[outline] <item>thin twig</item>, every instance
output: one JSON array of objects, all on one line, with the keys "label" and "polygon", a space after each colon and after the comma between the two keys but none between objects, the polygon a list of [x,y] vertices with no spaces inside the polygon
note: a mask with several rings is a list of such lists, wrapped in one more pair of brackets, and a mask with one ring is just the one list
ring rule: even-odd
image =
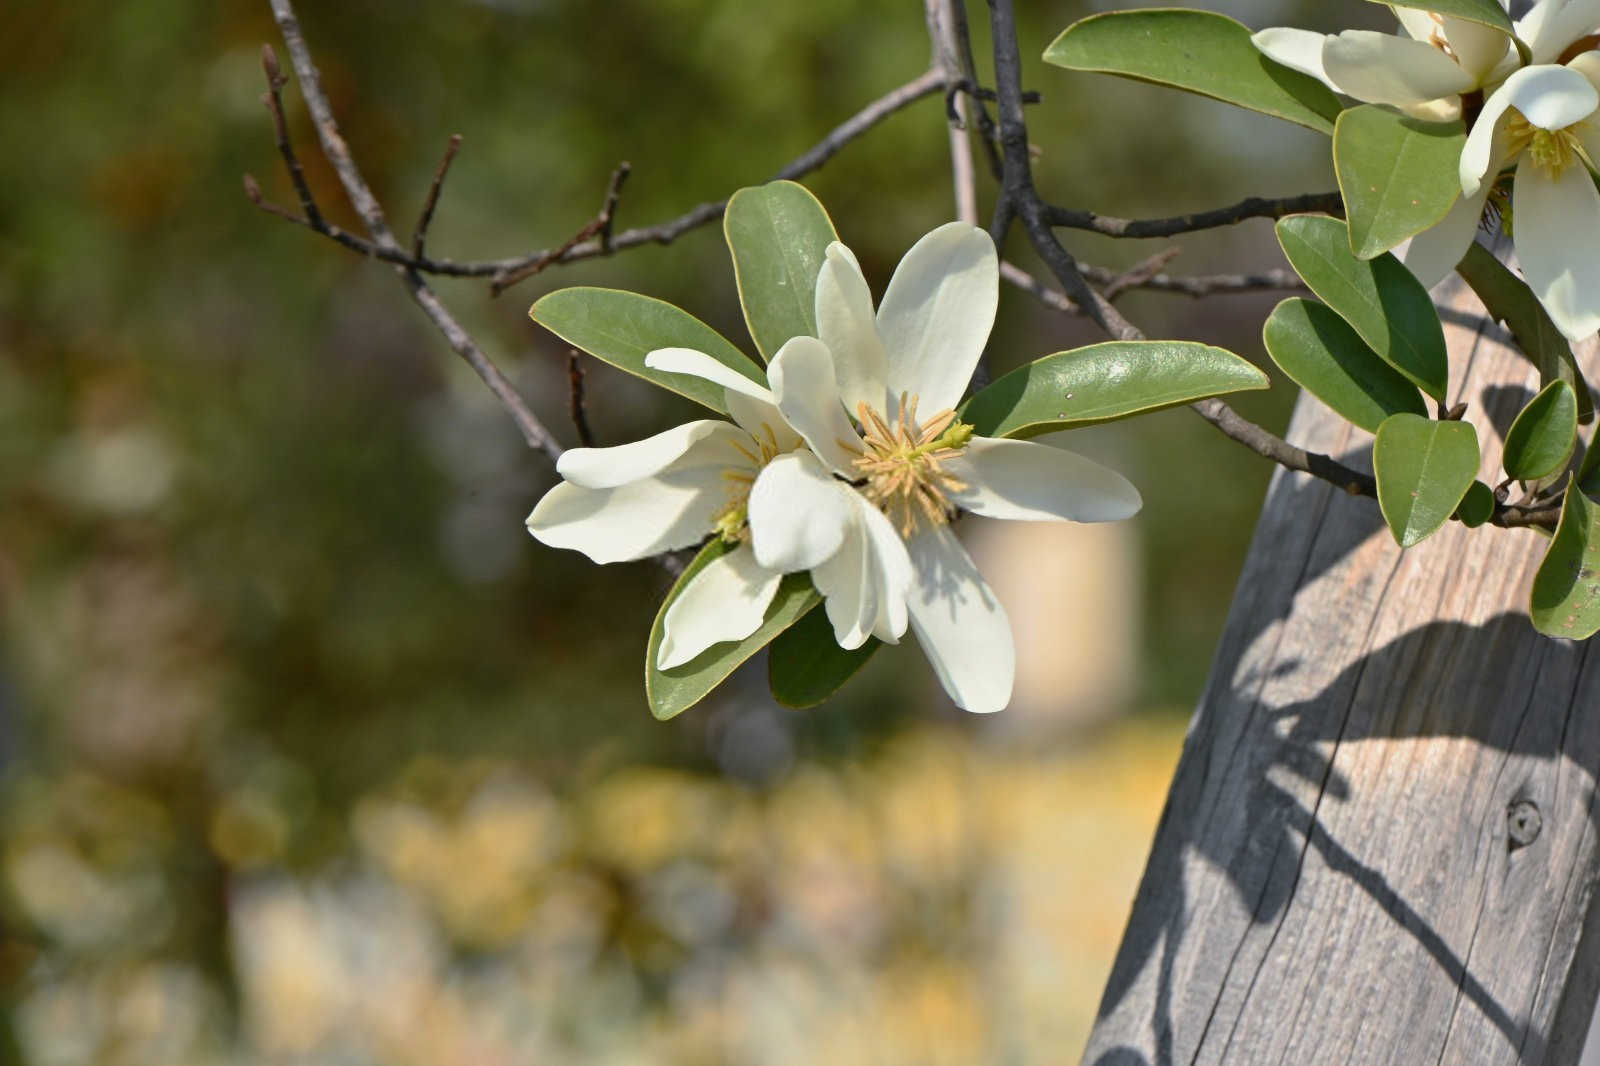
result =
[{"label": "thin twig", "polygon": [[[365,181],[340,132],[321,84],[321,77],[306,44],[290,0],[271,0],[271,5],[300,83],[303,99],[314,120],[324,156],[340,178],[350,202],[368,231],[372,246],[383,251],[391,261],[404,263],[406,254],[396,240],[378,202]],[[445,337],[453,350],[472,367],[511,415],[529,445],[544,452],[554,462],[564,450],[526,404],[508,380],[436,296],[416,268],[403,266],[399,272],[409,294]],[[309,209],[303,223],[332,237],[331,228]],[[271,85],[274,75],[269,66],[268,79]],[[288,165],[293,149],[284,154]]]},{"label": "thin twig", "polygon": [[434,176],[413,236],[412,247],[413,258],[421,258],[424,254],[426,235],[434,214],[443,184],[450,166],[462,143],[462,136],[458,133],[451,135],[447,143],[447,147]]},{"label": "thin twig", "polygon": [[631,172],[631,164],[623,160],[612,172],[600,212],[563,245],[547,253],[540,258],[513,271],[495,275],[491,282],[491,294],[497,296],[514,284],[538,274],[551,264],[558,261],[580,243],[596,237],[604,254],[609,254],[612,243],[612,226],[622,186]]},{"label": "thin twig", "polygon": [[1153,219],[1133,220],[1100,215],[1089,211],[1073,210],[1052,205],[1042,205],[1042,217],[1053,227],[1081,229],[1117,238],[1150,238],[1165,237],[1231,225],[1253,218],[1279,218],[1295,213],[1319,212],[1343,216],[1343,200],[1336,191],[1273,199],[1251,197],[1229,206],[1187,215]]},{"label": "thin twig", "polygon": [[580,362],[580,354],[577,349],[569,349],[567,363],[569,391],[569,413],[582,446],[587,448],[594,447],[594,438],[588,421],[585,402],[585,372]]},{"label": "thin twig", "polygon": [[1112,286],[1122,281],[1121,289],[1137,289],[1173,293],[1196,298],[1222,293],[1242,293],[1268,291],[1309,291],[1303,280],[1291,270],[1277,269],[1250,274],[1174,275],[1158,273],[1144,277],[1133,277],[1090,264],[1079,263],[1080,271],[1087,280],[1095,284],[1106,286],[1107,297],[1112,298]]},{"label": "thin twig", "polygon": [[952,165],[952,182],[958,219],[971,225],[977,225],[978,211],[974,167],[966,126],[966,101],[960,94],[960,86],[966,79],[960,57],[954,22],[954,10],[963,0],[924,0],[925,19],[932,48],[930,66],[943,72],[949,122],[947,131]]},{"label": "thin twig", "polygon": [[[282,100],[281,90],[287,81],[274,51],[269,44],[263,44],[261,52],[261,61],[268,85],[268,92],[262,97],[273,119],[276,146],[285,162],[307,223],[315,228],[322,224],[322,216],[316,204],[299,159],[294,151],[287,127]],[[252,198],[258,205],[263,203],[258,189]]]},{"label": "thin twig", "polygon": [[1162,250],[1135,264],[1123,272],[1112,277],[1104,283],[1103,294],[1106,299],[1113,301],[1124,291],[1141,286],[1160,273],[1165,265],[1180,254],[1183,249],[1173,246]]}]

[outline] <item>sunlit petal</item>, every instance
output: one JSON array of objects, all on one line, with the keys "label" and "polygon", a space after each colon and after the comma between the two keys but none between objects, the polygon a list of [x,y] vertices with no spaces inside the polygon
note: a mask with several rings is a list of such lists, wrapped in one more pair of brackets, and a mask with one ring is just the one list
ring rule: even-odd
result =
[{"label": "sunlit petal", "polygon": [[684,424],[637,442],[606,448],[575,448],[564,451],[557,463],[557,471],[566,480],[583,487],[597,489],[615,487],[666,471],[708,466],[745,465],[738,448],[749,446],[749,435],[736,426],[722,420],[702,420]]},{"label": "sunlit petal", "polygon": [[1516,252],[1527,281],[1563,335],[1575,343],[1586,339],[1600,327],[1600,194],[1586,168],[1574,165],[1553,180],[1526,157],[1518,166],[1513,195]]},{"label": "sunlit petal", "polygon": [[1504,31],[1470,20],[1447,16],[1442,19],[1441,27],[1444,38],[1455,55],[1456,61],[1476,85],[1482,85],[1491,72],[1505,59],[1509,49],[1513,50],[1509,37]]},{"label": "sunlit petal", "polygon": [[949,492],[950,499],[965,510],[988,517],[1017,520],[1066,520],[1082,522],[1119,521],[1138,513],[1142,500],[1136,488],[1120,474],[1078,454],[1035,442],[979,437],[944,466],[967,487]]},{"label": "sunlit petal", "polygon": [[1460,196],[1441,222],[1412,238],[1409,246],[1399,257],[1425,287],[1431,288],[1452,272],[1475,238],[1492,185],[1485,181],[1473,196]]},{"label": "sunlit petal", "polygon": [[827,347],[816,338],[796,337],[786,342],[774,358],[769,368],[769,376],[778,407],[788,422],[806,441],[815,453],[839,473],[851,477],[852,463],[857,454],[853,449],[860,438],[845,412],[834,373],[833,358]]},{"label": "sunlit petal", "polygon": [[1574,43],[1584,36],[1594,33],[1600,24],[1600,0],[1568,0],[1545,17],[1532,37],[1526,39],[1531,51],[1533,64],[1554,62]]},{"label": "sunlit petal", "polygon": [[873,568],[872,577],[877,587],[878,614],[872,628],[872,634],[885,643],[897,643],[906,631],[908,623],[908,597],[915,574],[906,545],[890,521],[884,514],[857,497],[861,527],[867,541]]},{"label": "sunlit petal", "polygon": [[817,281],[815,307],[819,338],[828,348],[833,357],[840,394],[848,410],[854,411],[862,401],[875,411],[884,411],[888,361],[878,330],[870,290],[854,257],[842,243],[834,242],[828,249]]},{"label": "sunlit petal", "polygon": [[1274,27],[1259,31],[1252,36],[1252,42],[1258,50],[1277,63],[1313,77],[1337,91],[1337,87],[1329,79],[1322,65],[1322,48],[1329,35],[1290,27]]},{"label": "sunlit petal", "polygon": [[749,546],[741,546],[706,565],[679,594],[663,616],[663,635],[657,654],[657,669],[666,670],[687,663],[716,643],[745,639],[759,628],[781,580],[781,574],[761,568]]},{"label": "sunlit petal", "polygon": [[1328,77],[1341,91],[1364,102],[1406,107],[1465,92],[1475,87],[1475,80],[1444,53],[1425,43],[1382,33],[1352,30],[1327,39],[1323,47],[1322,62]]},{"label": "sunlit petal", "polygon": [[590,489],[563,481],[545,494],[526,521],[531,535],[548,546],[578,550],[600,564],[638,559],[692,545],[706,537],[715,516],[728,503],[717,472],[705,468],[632,482],[615,488]]},{"label": "sunlit petal", "polygon": [[685,374],[720,385],[725,389],[756,399],[772,402],[773,398],[768,388],[704,353],[688,348],[663,348],[647,353],[644,364],[648,368],[664,372]]},{"label": "sunlit petal", "polygon": [[878,615],[878,589],[868,543],[859,516],[853,515],[840,549],[810,572],[815,589],[824,597],[824,609],[832,626],[836,643],[846,650],[860,647],[870,636]]},{"label": "sunlit petal", "polygon": [[806,570],[819,565],[838,551],[854,518],[849,497],[854,492],[831,476],[813,454],[795,451],[774,460],[761,471],[751,491],[748,503],[749,525],[757,560],[765,567],[783,572]]},{"label": "sunlit petal", "polygon": [[1503,132],[1503,122],[1507,110],[1511,105],[1511,98],[1506,92],[1506,84],[1490,95],[1468,134],[1458,162],[1458,174],[1464,196],[1474,197],[1487,179],[1496,175],[1507,161]]},{"label": "sunlit petal", "polygon": [[998,300],[998,256],[987,232],[957,221],[940,227],[921,238],[905,255],[891,279],[878,311],[878,327],[888,356],[888,390],[894,397],[903,392],[921,397],[920,410],[930,413],[956,406],[965,391],[992,329]]},{"label": "sunlit petal", "polygon": [[985,713],[1001,710],[1010,700],[1015,675],[1015,650],[1006,613],[949,527],[937,526],[919,533],[908,545],[916,576],[909,598],[910,625],[947,693],[963,710]]}]

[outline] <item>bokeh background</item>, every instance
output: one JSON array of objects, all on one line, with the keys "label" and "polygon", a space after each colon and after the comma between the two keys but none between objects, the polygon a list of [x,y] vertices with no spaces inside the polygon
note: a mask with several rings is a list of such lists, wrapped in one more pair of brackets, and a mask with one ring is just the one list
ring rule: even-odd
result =
[{"label": "bokeh background", "polygon": [[[1145,513],[1117,528],[968,530],[1012,613],[1025,660],[1017,707],[989,720],[962,717],[943,698],[913,643],[887,651],[830,704],[798,713],[771,704],[759,660],[678,721],[653,722],[641,694],[643,644],[667,576],[650,563],[599,568],[528,539],[522,519],[554,477],[381,267],[258,211],[240,193],[245,171],[291,204],[261,101],[260,44],[278,40],[264,0],[21,4],[0,39],[0,596],[0,1061],[51,1064],[305,1063],[1044,1064],[1077,1059],[1270,471],[1184,410],[1070,435],[1070,444],[1122,469],[1145,490]],[[409,227],[449,134],[465,138],[429,240],[435,254],[482,259],[558,244],[592,216],[613,165],[632,161],[618,226],[653,223],[767,177],[861,105],[926,68],[928,48],[916,0],[431,0],[302,0],[299,11],[347,136],[396,224]],[[1040,184],[1056,202],[1122,215],[1163,214],[1333,187],[1326,140],[1283,124],[1156,88],[1048,69],[1036,58],[1057,30],[1104,5],[1057,0],[1019,4]],[[438,289],[567,441],[564,348],[524,316],[540,293],[576,282],[629,288],[676,302],[744,342],[731,271],[717,226],[675,242],[555,270],[492,300],[482,284],[441,281]],[[808,179],[880,289],[903,248],[952,213],[942,108],[934,97],[894,117]],[[1152,334],[1219,343],[1260,361],[1259,326],[1276,297],[1128,294],[1123,308]],[[589,361],[590,417],[603,444],[635,439],[691,416],[686,406]],[[1098,337],[1006,288],[990,353],[997,370]],[[1279,266],[1267,223],[1184,239],[1174,273]],[[1265,1],[1211,4],[1253,25],[1382,26],[1382,7]],[[325,210],[353,226],[291,84],[289,121]],[[1087,262],[1124,267],[1162,248],[1068,235]],[[1281,429],[1294,391],[1279,380],[1238,406]],[[985,6],[971,5],[983,68]],[[1015,233],[1008,255],[1035,268]]]}]

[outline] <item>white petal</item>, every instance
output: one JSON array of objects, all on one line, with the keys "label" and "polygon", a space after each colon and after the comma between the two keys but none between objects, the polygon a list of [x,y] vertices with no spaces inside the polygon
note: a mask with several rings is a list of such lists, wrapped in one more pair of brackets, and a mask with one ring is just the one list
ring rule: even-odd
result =
[{"label": "white petal", "polygon": [[737,451],[737,446],[749,447],[749,435],[730,423],[719,420],[702,420],[684,424],[637,442],[608,448],[575,448],[564,451],[557,463],[557,471],[568,481],[587,488],[610,488],[649,477],[670,469],[689,469],[699,466],[747,465]]},{"label": "white petal", "polygon": [[1426,43],[1435,31],[1440,28],[1440,23],[1436,22],[1430,13],[1419,9],[1397,7],[1391,10],[1411,38]]},{"label": "white petal", "polygon": [[1508,106],[1513,106],[1533,125],[1546,130],[1559,130],[1580,121],[1593,113],[1600,104],[1600,92],[1581,71],[1562,66],[1546,65],[1526,67],[1516,72],[1496,91],[1495,96],[1506,95]]},{"label": "white petal", "polygon": [[749,496],[748,511],[750,529],[757,560],[766,568],[787,572],[812,569],[838,551],[854,518],[848,496],[853,491],[830,475],[812,453],[793,451],[772,461],[759,474]]},{"label": "white petal", "polygon": [[768,372],[778,407],[791,426],[805,439],[815,453],[839,473],[850,476],[860,436],[845,413],[834,371],[832,354],[820,340],[808,337],[794,337],[785,343],[770,364]]},{"label": "white petal", "polygon": [[764,447],[774,453],[780,453],[804,446],[804,441],[789,425],[775,403],[727,390],[725,396],[731,417]]},{"label": "white petal", "polygon": [[1472,197],[1478,193],[1481,185],[1494,183],[1486,180],[1498,174],[1507,161],[1502,126],[1503,120],[1511,100],[1505,89],[1511,83],[1509,78],[1507,83],[1490,95],[1467,136],[1458,163],[1458,174],[1464,196]]},{"label": "white petal", "polygon": [[1600,51],[1586,51],[1575,57],[1566,64],[1567,68],[1581,73],[1600,90]]},{"label": "white petal", "polygon": [[1350,30],[1330,38],[1323,45],[1322,62],[1329,79],[1343,92],[1364,102],[1406,107],[1465,92],[1475,87],[1474,79],[1445,54],[1432,46],[1413,40],[1376,32]]},{"label": "white petal", "polygon": [[1505,58],[1511,46],[1510,39],[1504,31],[1470,20],[1446,16],[1442,22],[1443,37],[1455,54],[1456,61],[1477,86],[1484,84],[1487,77]]},{"label": "white petal", "polygon": [[1527,281],[1563,335],[1575,343],[1590,337],[1600,326],[1600,195],[1585,167],[1571,166],[1553,182],[1527,157],[1518,165],[1513,194],[1516,252]]},{"label": "white petal", "polygon": [[843,649],[857,649],[867,640],[877,619],[879,590],[865,532],[858,515],[853,516],[839,551],[810,571],[815,589],[824,597],[824,609],[832,625],[836,642]]},{"label": "white petal", "polygon": [[951,474],[967,484],[965,489],[950,493],[951,500],[971,512],[993,518],[1021,520],[1119,521],[1137,513],[1142,503],[1138,490],[1122,475],[1078,454],[1035,442],[975,437],[964,451],[944,464]]},{"label": "white petal", "polygon": [[888,363],[883,344],[878,332],[870,290],[854,257],[842,243],[834,242],[828,249],[817,281],[815,307],[819,338],[832,354],[841,397],[848,411],[854,413],[862,402],[875,411],[885,410],[885,385]]},{"label": "white petal", "polygon": [[1484,182],[1473,196],[1460,196],[1445,217],[1432,227],[1413,237],[1400,258],[1425,287],[1431,288],[1446,277],[1460,261],[1475,237],[1492,184]]},{"label": "white petal", "polygon": [[644,363],[647,368],[665,372],[686,374],[720,385],[725,389],[754,399],[772,402],[773,398],[769,389],[705,353],[685,348],[664,348],[647,353]]},{"label": "white petal", "polygon": [[918,534],[908,545],[916,576],[909,598],[910,625],[947,693],[962,709],[982,713],[998,711],[1010,701],[1015,671],[1015,650],[1006,613],[977,570],[971,558],[947,526],[938,526]]},{"label": "white petal", "polygon": [[1545,17],[1532,38],[1525,38],[1530,47],[1533,64],[1555,62],[1561,54],[1580,38],[1595,32],[1600,23],[1600,0],[1570,0]]},{"label": "white petal", "polygon": [[1337,92],[1337,87],[1329,80],[1322,63],[1322,47],[1329,35],[1290,27],[1274,27],[1259,31],[1252,36],[1252,42],[1258,50],[1277,63],[1318,79]]},{"label": "white petal", "polygon": [[905,543],[887,517],[858,496],[861,527],[866,537],[878,593],[879,611],[871,632],[880,640],[892,644],[897,643],[905,632],[908,624],[908,596],[916,575]]},{"label": "white petal", "polygon": [[920,409],[928,415],[956,406],[966,389],[993,326],[998,299],[998,258],[988,232],[957,221],[937,228],[919,240],[898,264],[878,311],[878,326],[889,360],[887,385],[892,396],[904,392],[921,397]]},{"label": "white petal", "polygon": [[748,546],[742,546],[709,562],[687,585],[664,614],[662,641],[658,648],[657,669],[666,670],[687,663],[716,643],[744,639],[759,629],[783,575],[760,567]]},{"label": "white petal", "polygon": [[644,479],[614,488],[591,489],[564,482],[553,487],[537,504],[526,523],[532,536],[548,546],[578,550],[600,564],[638,559],[695,544],[709,533],[714,516],[728,503],[719,472],[708,468]]},{"label": "white petal", "polygon": [[1517,37],[1529,44],[1531,52],[1533,43],[1542,35],[1553,17],[1567,2],[1567,0],[1537,0],[1524,17],[1514,22],[1514,29]]}]

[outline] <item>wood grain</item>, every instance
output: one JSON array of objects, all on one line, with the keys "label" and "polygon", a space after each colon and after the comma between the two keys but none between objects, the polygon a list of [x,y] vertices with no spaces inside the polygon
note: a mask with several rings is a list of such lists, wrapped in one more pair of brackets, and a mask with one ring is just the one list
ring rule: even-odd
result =
[{"label": "wood grain", "polygon": [[[1095,1066],[1167,1066],[1171,1064],[1576,1064],[1600,980],[1600,930],[1588,928],[1598,874],[1595,774],[1600,766],[1600,655],[1589,645],[1541,637],[1527,621],[1527,597],[1546,540],[1532,530],[1466,529],[1457,523],[1405,553],[1394,545],[1372,500],[1353,498],[1307,476],[1279,471],[1270,488],[1205,694],[1196,714],[1084,1061]],[[1483,479],[1498,482],[1502,435],[1538,381],[1463,285],[1442,294],[1452,365],[1450,401],[1465,400],[1484,449]],[[1370,471],[1370,437],[1302,395],[1288,437]],[[1592,381],[1597,360],[1592,346],[1582,356]]]}]

